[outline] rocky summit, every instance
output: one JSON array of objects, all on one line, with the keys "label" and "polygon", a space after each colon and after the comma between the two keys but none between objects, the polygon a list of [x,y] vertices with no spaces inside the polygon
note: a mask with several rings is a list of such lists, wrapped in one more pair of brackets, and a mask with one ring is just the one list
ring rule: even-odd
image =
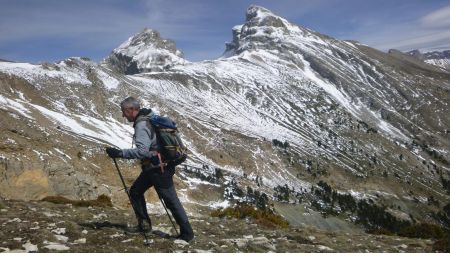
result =
[{"label": "rocky summit", "polygon": [[182,64],[186,62],[181,51],[176,49],[176,46],[174,42],[170,40],[161,38],[158,32],[149,28],[145,28],[142,32],[130,38],[111,53],[102,63],[108,67],[124,74],[134,74],[144,72],[161,71],[170,67],[176,64]]},{"label": "rocky summit", "polygon": [[[61,244],[50,229],[40,238],[32,237],[27,223],[16,222],[15,218],[48,227],[46,215],[36,214],[36,221],[23,216],[29,208],[49,212],[58,210],[88,220],[96,214],[89,209],[35,202],[49,196],[61,196],[74,200],[92,200],[103,194],[111,198],[114,207],[105,208],[108,223],[116,223],[130,208],[113,163],[104,152],[106,146],[131,147],[132,128],[121,116],[119,103],[129,95],[138,97],[144,106],[174,119],[189,150],[189,159],[176,170],[176,185],[181,199],[197,227],[198,240],[183,250],[293,252],[300,251],[381,251],[429,251],[446,236],[450,227],[450,73],[445,69],[425,62],[409,54],[394,50],[385,53],[355,41],[339,40],[292,23],[262,7],[250,6],[247,11],[245,23],[232,28],[233,36],[225,46],[224,54],[218,59],[199,62],[187,62],[172,41],[161,38],[158,32],[148,29],[130,38],[98,64],[85,57],[75,57],[52,63],[35,64],[0,61],[0,196],[6,211],[1,213],[2,223],[17,240],[4,239],[0,246],[9,250],[37,247],[41,249],[52,243]],[[69,216],[60,219],[73,227],[66,229],[72,233],[62,245],[74,250],[95,246],[94,240],[79,232],[94,226],[82,224]],[[269,217],[273,214],[288,222],[290,227],[265,230],[252,225],[256,218]],[[140,172],[139,163],[132,161],[118,161],[129,186]],[[164,215],[154,191],[147,194],[148,206],[152,213]],[[117,226],[88,232],[100,238],[123,233]],[[125,237],[111,241],[110,248],[129,243],[138,247],[138,237]],[[242,214],[237,211],[242,205],[251,206],[264,214]],[[171,245],[173,251],[183,249],[170,241],[155,240],[156,245]],[[212,211],[220,208],[224,218],[209,218]],[[230,231],[219,235],[208,246],[206,235]],[[88,244],[74,243],[84,238]],[[427,238],[409,240],[404,237]],[[346,245],[339,249],[340,240]]]}]

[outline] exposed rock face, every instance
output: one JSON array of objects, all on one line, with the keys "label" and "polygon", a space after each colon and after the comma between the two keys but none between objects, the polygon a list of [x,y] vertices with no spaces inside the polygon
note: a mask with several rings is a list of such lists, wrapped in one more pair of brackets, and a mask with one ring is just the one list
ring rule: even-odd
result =
[{"label": "exposed rock face", "polygon": [[181,51],[177,50],[174,42],[170,40],[161,38],[159,32],[146,28],[142,32],[131,37],[124,43],[117,48],[104,60],[104,64],[117,71],[124,74],[135,74],[144,72],[161,71],[167,69],[176,64],[182,64],[186,62],[183,58]]}]

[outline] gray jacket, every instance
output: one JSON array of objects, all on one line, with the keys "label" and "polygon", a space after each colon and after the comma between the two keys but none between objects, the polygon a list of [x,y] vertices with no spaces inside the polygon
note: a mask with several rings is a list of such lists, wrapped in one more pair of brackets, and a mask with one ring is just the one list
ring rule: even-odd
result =
[{"label": "gray jacket", "polygon": [[135,132],[133,136],[133,143],[135,144],[135,148],[127,149],[122,149],[123,154],[123,158],[130,159],[139,159],[143,160],[152,158],[152,157],[157,155],[156,151],[158,147],[157,145],[156,136],[155,132],[149,121],[150,117],[154,114],[151,110],[147,109],[141,109],[133,125]]}]

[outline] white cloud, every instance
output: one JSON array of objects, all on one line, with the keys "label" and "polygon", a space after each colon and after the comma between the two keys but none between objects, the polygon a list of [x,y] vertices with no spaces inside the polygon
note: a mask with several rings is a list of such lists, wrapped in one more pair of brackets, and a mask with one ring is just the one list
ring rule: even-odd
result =
[{"label": "white cloud", "polygon": [[447,6],[442,8],[428,14],[421,18],[420,22],[423,27],[436,28],[445,28],[445,27],[449,28],[450,26],[450,5]]},{"label": "white cloud", "polygon": [[405,51],[415,49],[419,49],[423,51],[440,50],[450,49],[450,6],[447,6],[418,17],[405,20],[402,22],[392,23],[380,21],[375,23],[369,22],[368,26],[362,25],[356,32],[347,34],[349,37],[360,41],[368,45],[382,50],[397,49]]}]

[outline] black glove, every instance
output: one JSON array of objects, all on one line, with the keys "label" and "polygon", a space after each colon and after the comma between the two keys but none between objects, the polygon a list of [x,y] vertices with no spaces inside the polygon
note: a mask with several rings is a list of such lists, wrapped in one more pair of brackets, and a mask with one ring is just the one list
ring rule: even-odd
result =
[{"label": "black glove", "polygon": [[123,154],[122,150],[110,147],[109,147],[107,148],[106,149],[106,153],[107,153],[109,157],[114,158],[120,158],[124,155]]},{"label": "black glove", "polygon": [[158,156],[153,156],[149,159],[153,166],[159,165],[160,163]]}]

